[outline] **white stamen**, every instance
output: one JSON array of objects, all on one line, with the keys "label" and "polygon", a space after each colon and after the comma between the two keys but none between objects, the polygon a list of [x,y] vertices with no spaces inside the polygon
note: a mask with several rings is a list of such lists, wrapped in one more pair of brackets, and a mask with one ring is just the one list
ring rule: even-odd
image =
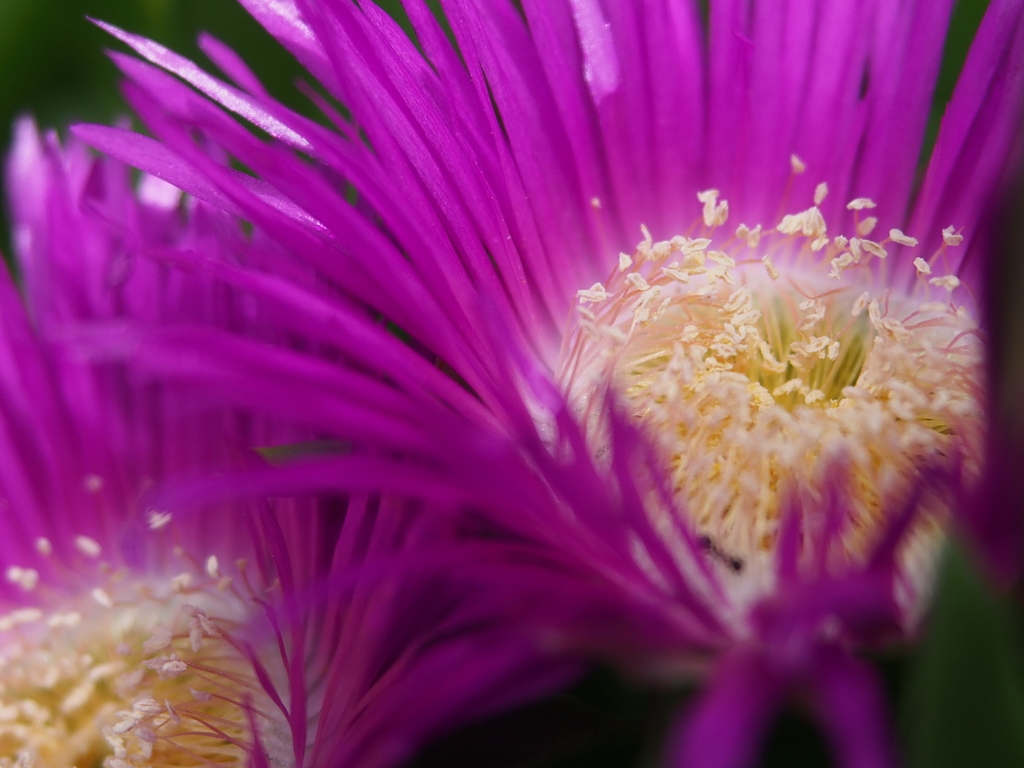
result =
[{"label": "white stamen", "polygon": [[626,276],[627,281],[631,283],[636,290],[642,292],[648,290],[650,287],[646,280],[638,273],[631,273]]},{"label": "white stamen", "polygon": [[698,193],[697,198],[703,205],[703,220],[706,226],[711,227],[722,225],[727,221],[728,215],[728,204],[726,200],[716,204],[719,195],[719,191],[715,189],[710,189],[702,192]]},{"label": "white stamen", "polygon": [[862,239],[859,244],[864,250],[881,259],[886,258],[888,254],[885,248],[880,243],[870,240]]},{"label": "white stamen", "polygon": [[928,282],[932,285],[943,288],[951,292],[961,285],[959,278],[954,275],[949,275],[945,276],[930,278]]},{"label": "white stamen", "polygon": [[877,207],[875,202],[868,198],[856,198],[847,203],[847,210],[857,210],[872,209]]},{"label": "white stamen", "polygon": [[88,536],[81,535],[74,538],[74,545],[80,552],[88,557],[93,558],[98,557],[102,551],[100,544]]},{"label": "white stamen", "polygon": [[942,234],[945,245],[952,247],[960,245],[964,239],[963,235],[958,233],[952,225],[942,230]]},{"label": "white stamen", "polygon": [[170,523],[172,517],[171,513],[167,512],[151,511],[148,517],[148,525],[151,531],[155,531],[160,530]]},{"label": "white stamen", "polygon": [[18,566],[10,566],[6,572],[6,577],[9,583],[16,584],[26,591],[31,591],[37,586],[39,579],[39,574],[37,570],[30,568],[22,568]]},{"label": "white stamen", "polygon": [[863,238],[871,234],[874,230],[878,222],[877,217],[868,217],[858,223],[856,229],[858,235]]},{"label": "white stamen", "polygon": [[912,247],[918,245],[918,240],[915,238],[907,236],[900,229],[891,229],[889,235],[891,240],[896,243],[903,246]]},{"label": "white stamen", "polygon": [[182,592],[188,589],[193,584],[193,577],[188,573],[181,573],[171,579],[171,587],[174,592]]},{"label": "white stamen", "polygon": [[577,291],[577,296],[581,304],[584,303],[599,303],[605,301],[609,296],[604,287],[601,283],[596,283],[589,289]]}]

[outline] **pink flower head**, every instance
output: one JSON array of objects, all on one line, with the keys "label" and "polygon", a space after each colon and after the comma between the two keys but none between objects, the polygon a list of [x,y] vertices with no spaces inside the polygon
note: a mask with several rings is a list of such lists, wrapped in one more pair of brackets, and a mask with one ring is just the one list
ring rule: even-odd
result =
[{"label": "pink flower head", "polygon": [[[182,368],[202,368],[178,343],[186,328],[201,326],[209,342],[231,329],[268,342],[282,340],[248,298],[206,275],[168,267],[174,256],[227,252],[246,243],[234,220],[150,175],[133,184],[128,169],[116,161],[98,160],[77,140],[62,149],[55,134],[40,137],[29,121],[19,123],[8,175],[25,303],[7,275],[0,282],[0,758],[4,765],[202,766],[383,766],[398,763],[427,735],[473,712],[504,704],[489,693],[497,686],[510,703],[549,687],[573,669],[562,662],[535,664],[531,643],[496,629],[492,610],[424,557],[406,553],[411,543],[433,535],[395,503],[363,494],[301,499],[266,496],[266,465],[250,448],[300,442],[307,434],[225,408],[200,390],[145,376],[127,364],[144,328],[157,329]],[[482,644],[495,652],[481,670],[458,662]]]},{"label": "pink flower head", "polygon": [[[208,36],[200,44],[228,82],[153,42],[107,27],[144,60],[112,54],[127,79],[125,93],[155,139],[115,128],[80,126],[80,138],[255,226],[258,260],[186,259],[251,294],[301,346],[192,336],[186,341],[208,384],[234,390],[234,402],[343,441],[346,450],[283,465],[276,479],[285,487],[385,492],[454,513],[456,542],[467,549],[451,566],[542,637],[549,650],[587,653],[664,681],[715,667],[711,688],[673,745],[678,765],[744,765],[769,717],[794,690],[806,693],[846,766],[890,765],[877,685],[851,651],[915,632],[927,599],[936,552],[952,526],[977,529],[963,501],[985,483],[985,351],[980,319],[987,250],[978,230],[1015,150],[1024,28],[1019,0],[992,1],[920,179],[921,147],[952,2],[711,2],[706,24],[694,2],[566,0],[445,0],[451,41],[421,0],[404,2],[415,41],[374,4],[339,0],[242,0],[244,4],[306,67],[329,96],[308,88],[324,119],[312,122],[276,102],[232,52]],[[156,334],[136,358],[168,375],[191,375]]]}]

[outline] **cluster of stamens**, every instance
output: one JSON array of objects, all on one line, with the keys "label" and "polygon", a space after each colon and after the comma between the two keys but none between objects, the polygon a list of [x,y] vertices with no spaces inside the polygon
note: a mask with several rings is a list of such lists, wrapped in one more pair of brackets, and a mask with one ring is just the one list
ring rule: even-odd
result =
[{"label": "cluster of stamens", "polygon": [[[699,194],[703,217],[689,235],[655,243],[647,231],[633,254],[623,254],[609,279],[580,292],[562,353],[561,382],[590,425],[598,421],[594,391],[610,383],[663,446],[675,498],[709,546],[737,571],[746,559],[772,551],[785,501],[798,493],[805,509],[824,509],[831,489],[840,491],[845,519],[839,548],[842,559],[863,555],[926,469],[944,470],[965,483],[977,475],[982,425],[981,382],[983,349],[974,320],[954,299],[963,288],[955,275],[936,276],[947,248],[959,245],[963,236],[951,227],[943,231],[943,244],[929,259],[915,259],[919,285],[906,296],[878,287],[878,264],[893,247],[913,248],[919,242],[894,228],[885,239],[868,240],[878,221],[861,216],[875,205],[863,197],[849,202],[857,235],[831,237],[819,207],[828,190],[821,184],[810,209],[784,217],[774,229],[742,225],[725,235],[728,206],[713,189]],[[920,516],[919,531],[936,532],[946,511],[933,500]]]},{"label": "cluster of stamens", "polygon": [[[238,561],[235,578],[224,575],[215,555],[200,562],[176,547],[182,571],[159,581],[142,579],[105,561],[100,544],[84,536],[73,542],[80,556],[75,575],[92,586],[76,597],[51,589],[34,568],[9,566],[5,578],[25,593],[26,604],[0,617],[0,768],[67,768],[102,765],[106,768],[160,768],[166,766],[248,765],[253,749],[262,749],[273,764],[291,752],[281,716],[256,674],[251,648],[235,636],[260,598],[248,583],[244,561]],[[37,548],[45,557],[56,558],[49,540],[39,539]],[[152,528],[167,529],[168,516],[154,515]],[[263,668],[264,674],[277,679],[280,670]]]}]

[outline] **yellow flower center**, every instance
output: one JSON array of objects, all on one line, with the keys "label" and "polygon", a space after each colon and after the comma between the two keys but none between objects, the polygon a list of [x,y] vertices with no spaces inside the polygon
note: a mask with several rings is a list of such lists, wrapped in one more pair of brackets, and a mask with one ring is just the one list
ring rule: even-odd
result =
[{"label": "yellow flower center", "polygon": [[[963,237],[951,228],[943,231],[944,244],[929,260],[915,259],[919,285],[906,296],[878,289],[879,261],[895,246],[914,247],[918,242],[895,229],[883,240],[868,240],[877,220],[859,216],[875,204],[860,198],[847,206],[856,212],[856,237],[830,237],[819,208],[828,188],[819,184],[813,208],[784,218],[774,229],[743,226],[723,236],[729,208],[713,189],[700,194],[704,219],[690,235],[655,243],[647,233],[633,254],[622,254],[610,279],[578,293],[579,303],[562,351],[561,380],[588,425],[596,424],[594,391],[610,383],[662,446],[677,504],[689,516],[708,549],[733,570],[740,571],[748,559],[773,550],[782,511],[791,494],[798,494],[806,517],[826,508],[830,487],[840,491],[845,519],[839,547],[841,559],[861,557],[878,537],[884,522],[902,506],[926,468],[945,469],[965,483],[977,476],[983,429],[982,388],[983,347],[973,318],[952,300],[964,290],[955,276],[934,276],[947,248],[958,245]],[[917,532],[933,540],[947,511],[943,500],[929,499],[919,517]]]},{"label": "yellow flower center", "polygon": [[[242,584],[222,575],[215,556],[200,564],[179,550],[183,572],[163,582],[147,582],[103,562],[98,543],[80,536],[75,544],[93,572],[81,575],[100,585],[71,600],[48,589],[34,569],[10,567],[6,579],[21,586],[36,603],[0,615],[0,766],[23,768],[163,768],[169,766],[247,766],[251,751],[261,748],[273,765],[291,763],[291,745],[285,720],[257,678],[249,647],[235,637],[237,629],[249,618],[254,601],[244,578],[244,562],[238,562]],[[270,668],[267,672],[279,682],[281,670]],[[50,552],[50,543],[40,539],[40,551]],[[258,745],[253,736],[254,724],[259,732]]]}]

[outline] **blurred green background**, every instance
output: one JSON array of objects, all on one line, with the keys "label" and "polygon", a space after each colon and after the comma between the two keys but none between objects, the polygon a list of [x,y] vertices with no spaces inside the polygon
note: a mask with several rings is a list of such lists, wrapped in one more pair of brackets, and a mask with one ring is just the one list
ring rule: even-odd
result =
[{"label": "blurred green background", "polygon": [[[63,128],[72,123],[82,121],[108,122],[127,113],[119,94],[117,72],[103,51],[111,47],[123,50],[122,46],[88,21],[87,17],[97,18],[150,37],[191,58],[202,58],[195,43],[198,32],[206,30],[238,50],[270,90],[290,105],[305,110],[308,103],[293,87],[294,80],[304,73],[294,60],[233,0],[0,0],[0,146],[6,154],[12,122],[21,114],[33,114],[41,126]],[[6,198],[0,221],[0,250],[7,254]],[[386,0],[379,4],[392,11],[399,6],[398,0]]]}]

